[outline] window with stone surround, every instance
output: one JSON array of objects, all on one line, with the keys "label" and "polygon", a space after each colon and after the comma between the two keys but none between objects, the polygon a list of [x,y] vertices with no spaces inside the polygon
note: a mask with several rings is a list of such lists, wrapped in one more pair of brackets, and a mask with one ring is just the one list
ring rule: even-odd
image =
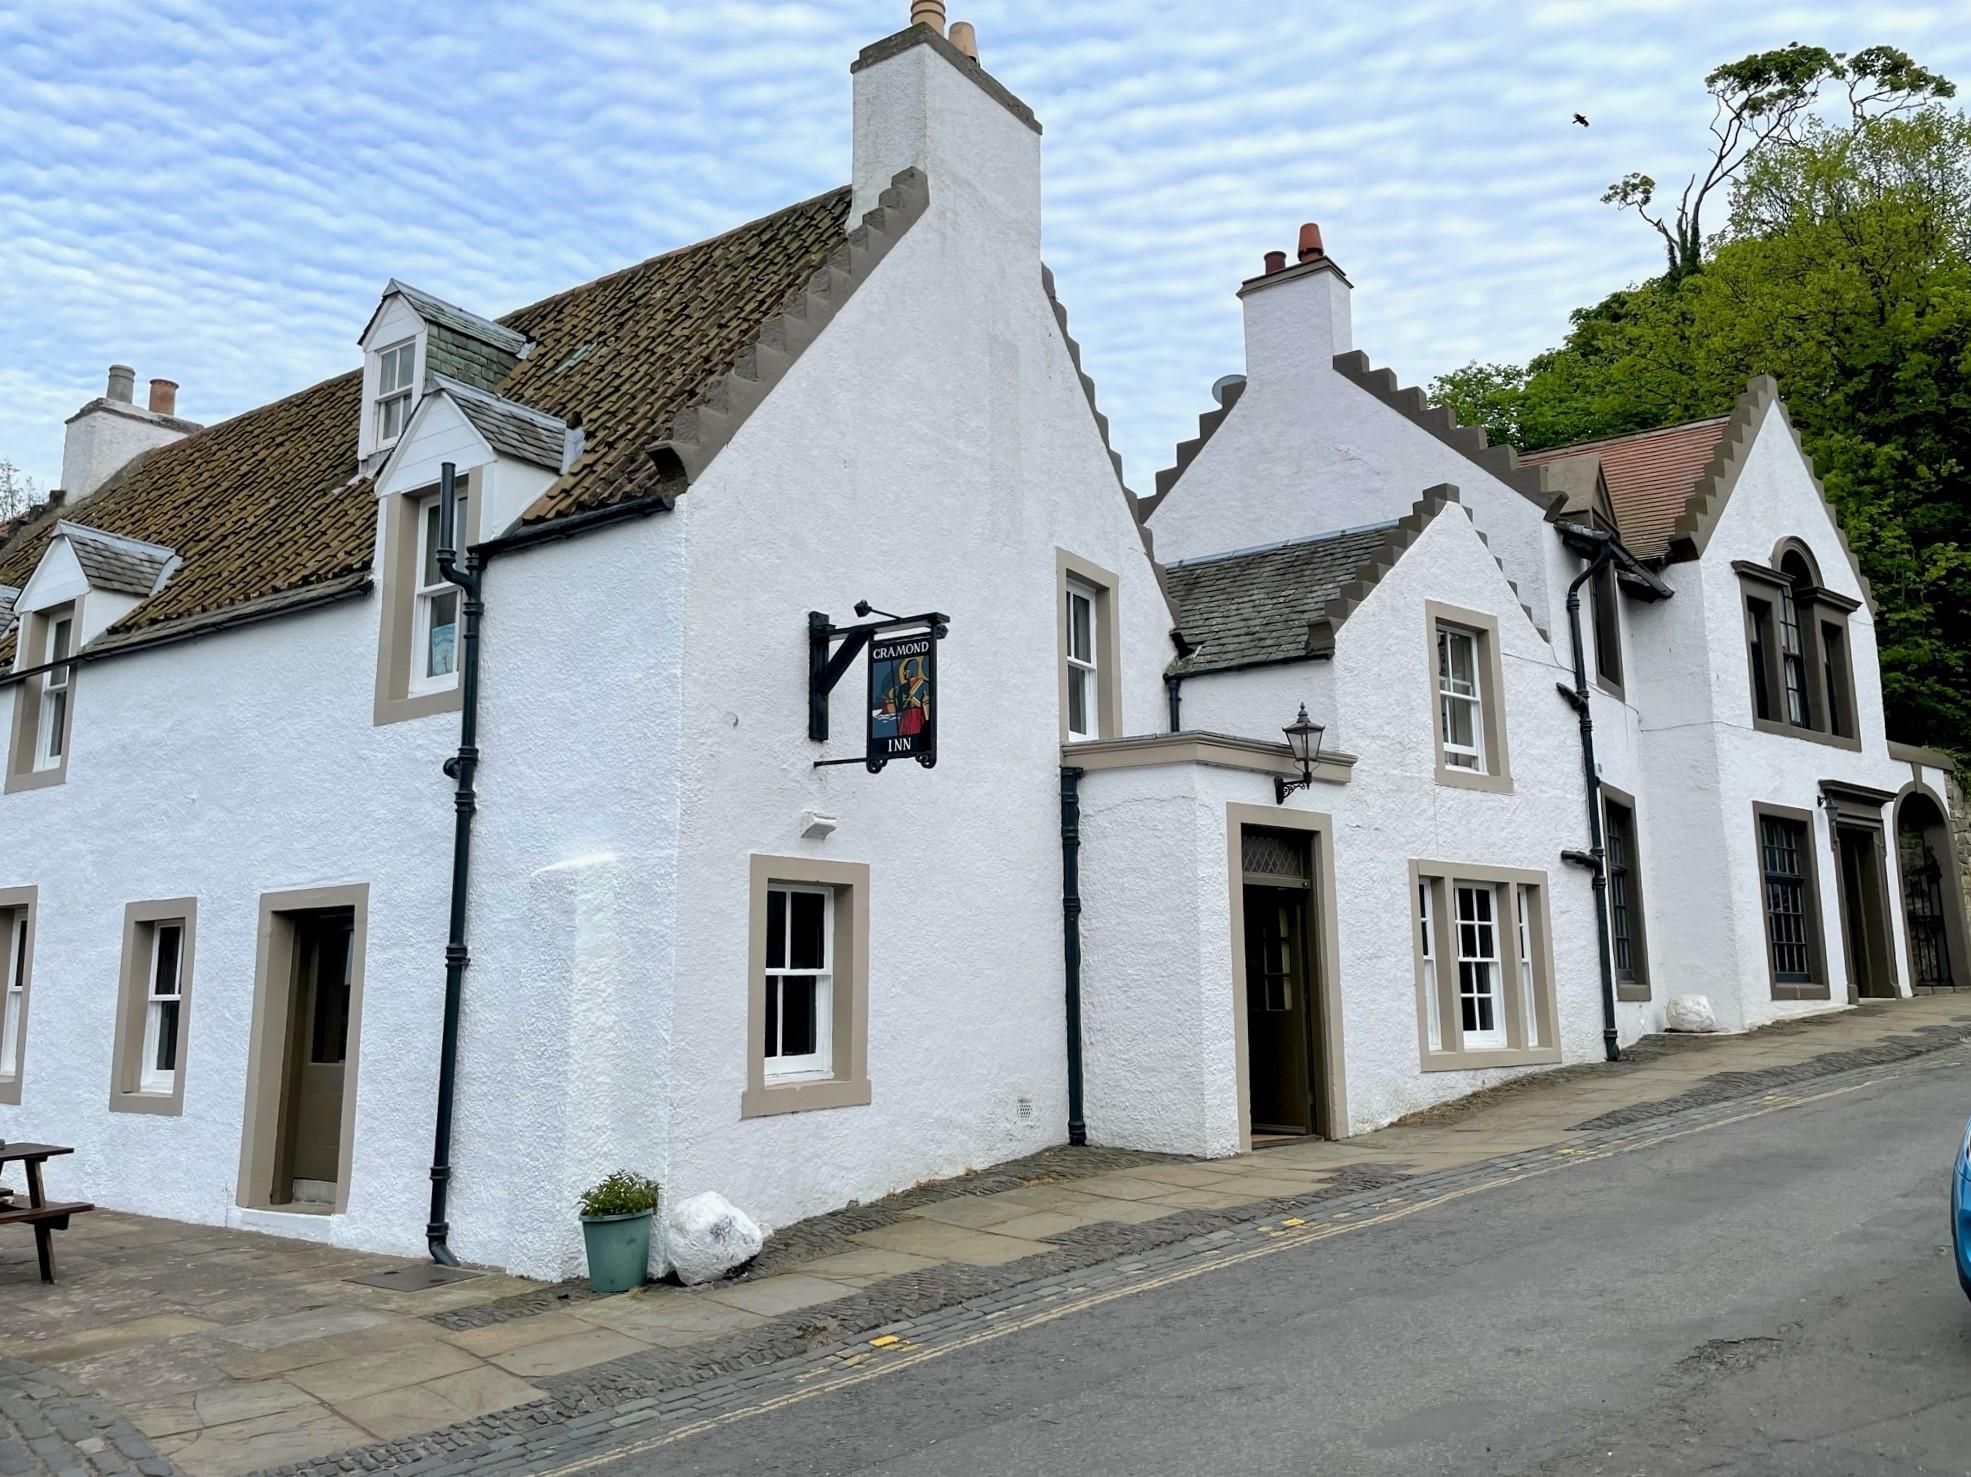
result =
[{"label": "window with stone surround", "polygon": [[1473,864],[1418,861],[1410,868],[1420,1059],[1425,1071],[1555,1062],[1559,1059],[1546,873],[1540,871]]}]

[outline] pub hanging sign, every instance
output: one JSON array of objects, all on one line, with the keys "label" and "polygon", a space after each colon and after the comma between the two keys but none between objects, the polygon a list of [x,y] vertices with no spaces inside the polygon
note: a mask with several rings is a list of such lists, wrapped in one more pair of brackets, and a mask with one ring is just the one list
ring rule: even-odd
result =
[{"label": "pub hanging sign", "polygon": [[817,760],[816,767],[863,763],[871,773],[880,773],[890,761],[911,760],[926,768],[935,767],[938,711],[936,647],[947,631],[948,617],[937,612],[902,618],[874,610],[865,600],[856,606],[857,616],[880,615],[884,619],[852,627],[835,628],[824,613],[810,612],[810,739],[820,743],[829,737],[829,695],[866,646],[867,650],[867,694],[865,706],[865,750],[861,757]]}]

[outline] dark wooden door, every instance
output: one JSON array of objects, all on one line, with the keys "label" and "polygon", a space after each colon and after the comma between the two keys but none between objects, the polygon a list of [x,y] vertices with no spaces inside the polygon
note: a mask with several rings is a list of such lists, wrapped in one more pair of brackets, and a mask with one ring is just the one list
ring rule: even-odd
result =
[{"label": "dark wooden door", "polygon": [[1308,889],[1246,885],[1244,891],[1248,1061],[1251,1124],[1254,1132],[1311,1134],[1314,1130],[1311,1054],[1313,1038],[1311,973],[1308,958]]}]

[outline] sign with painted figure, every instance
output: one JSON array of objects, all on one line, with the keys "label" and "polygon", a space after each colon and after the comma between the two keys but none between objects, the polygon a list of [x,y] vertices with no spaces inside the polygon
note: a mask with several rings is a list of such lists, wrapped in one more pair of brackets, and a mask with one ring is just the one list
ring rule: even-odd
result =
[{"label": "sign with painted figure", "polygon": [[935,635],[929,630],[871,641],[869,652],[869,709],[866,759],[871,772],[880,771],[890,760],[913,759],[926,768],[935,766],[936,705],[935,686]]}]

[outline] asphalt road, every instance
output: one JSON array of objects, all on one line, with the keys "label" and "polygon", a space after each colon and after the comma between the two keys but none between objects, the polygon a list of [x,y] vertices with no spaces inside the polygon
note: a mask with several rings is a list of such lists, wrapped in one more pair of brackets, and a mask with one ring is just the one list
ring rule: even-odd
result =
[{"label": "asphalt road", "polygon": [[1197,1474],[1201,1473],[1836,1474],[1971,1473],[1971,1310],[1950,1269],[1946,1171],[1971,1107],[1971,1054],[1960,1049],[1869,1087],[1487,1192],[1409,1217],[1134,1295],[828,1395],[771,1410],[602,1469],[619,1477],[648,1474]]}]

